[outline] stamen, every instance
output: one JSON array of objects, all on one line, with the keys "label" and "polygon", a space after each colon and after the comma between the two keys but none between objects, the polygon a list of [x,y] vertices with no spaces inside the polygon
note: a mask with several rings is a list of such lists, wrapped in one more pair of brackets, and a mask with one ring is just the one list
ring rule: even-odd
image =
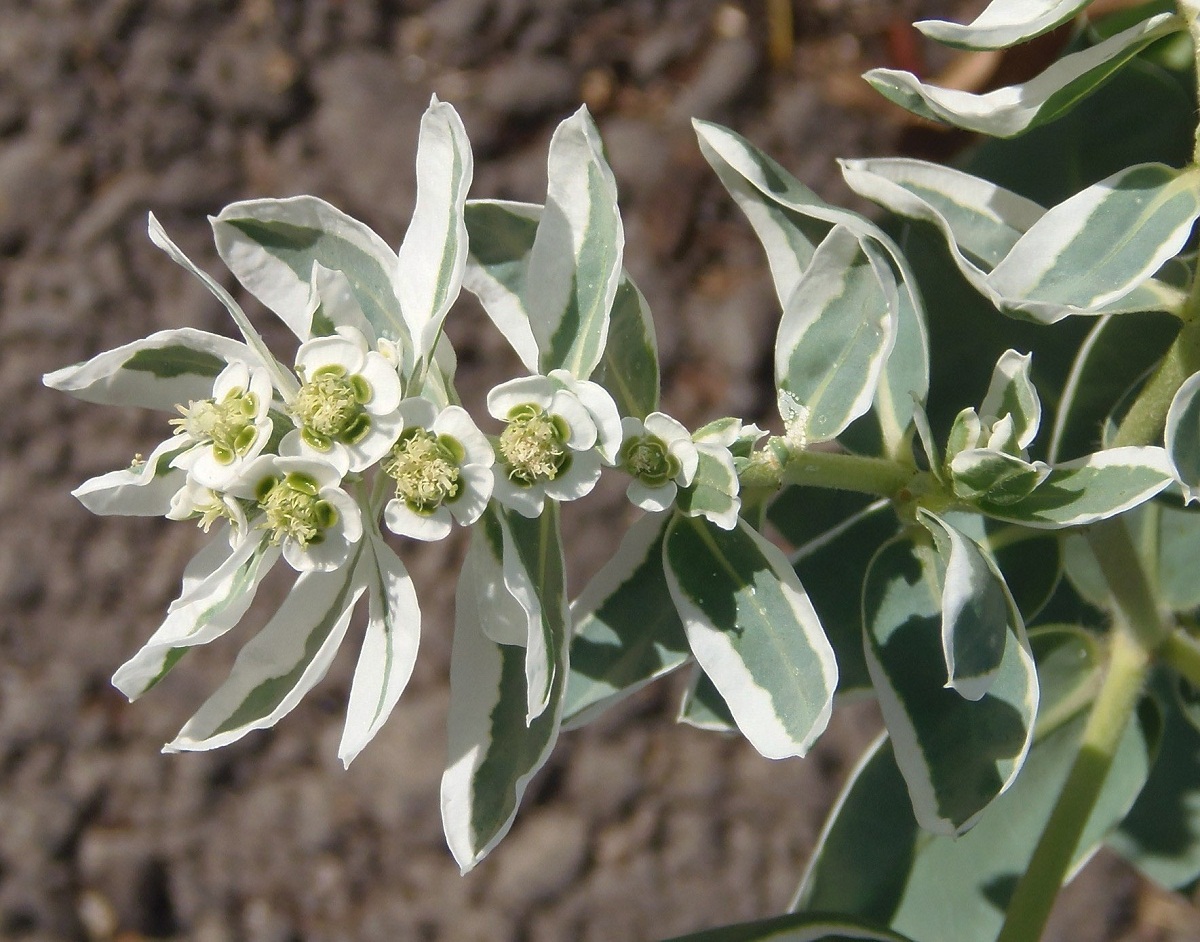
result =
[{"label": "stamen", "polygon": [[565,468],[570,461],[566,442],[570,432],[563,419],[548,414],[538,406],[529,404],[516,407],[509,415],[508,424],[499,439],[499,452],[508,469],[508,476],[514,483],[525,485],[554,480]]},{"label": "stamen", "polygon": [[465,453],[460,444],[449,436],[438,436],[422,428],[413,428],[404,433],[382,465],[384,472],[396,481],[396,495],[416,513],[431,514],[446,501],[453,501],[460,495],[462,487],[460,465]]},{"label": "stamen", "polygon": [[298,391],[290,406],[292,412],[302,423],[301,434],[308,443],[319,450],[328,450],[333,440],[352,444],[362,439],[370,430],[370,419],[361,406],[371,398],[371,388],[365,379],[357,374],[349,375],[342,366],[331,364],[317,369]]},{"label": "stamen", "polygon": [[338,514],[333,505],[319,497],[319,487],[315,479],[303,473],[292,472],[272,484],[270,479],[260,486],[259,502],[264,512],[265,520],[259,527],[270,530],[272,543],[278,544],[289,537],[302,547],[319,544],[324,540],[324,531],[337,522]]},{"label": "stamen", "polygon": [[232,463],[236,458],[247,453],[259,434],[253,422],[258,411],[257,395],[244,390],[232,390],[219,402],[215,399],[192,401],[186,406],[176,405],[181,418],[171,420],[176,435],[185,435],[201,444],[210,444],[218,461],[224,464]]}]

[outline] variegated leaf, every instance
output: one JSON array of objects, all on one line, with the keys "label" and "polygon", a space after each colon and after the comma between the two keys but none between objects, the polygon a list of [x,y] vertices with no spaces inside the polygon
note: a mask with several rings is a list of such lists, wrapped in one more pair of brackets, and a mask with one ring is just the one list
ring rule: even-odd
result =
[{"label": "variegated leaf", "polygon": [[965,25],[939,20],[924,20],[913,24],[927,37],[951,46],[976,50],[999,49],[1021,44],[1046,33],[1069,21],[1090,4],[1092,0],[992,0],[972,23]]},{"label": "variegated leaf", "polygon": [[743,734],[762,755],[773,758],[804,754],[828,724],[837,677],[836,660],[807,596],[782,552],[743,522],[727,532],[701,518],[676,516],[668,527],[665,548],[667,582],[697,661],[722,695]]},{"label": "variegated leaf", "polygon": [[1176,478],[1182,486],[1186,500],[1190,503],[1200,499],[1200,372],[1191,376],[1180,386],[1171,403],[1167,414],[1164,435],[1164,443]]},{"label": "variegated leaf", "polygon": [[1154,41],[1183,28],[1182,20],[1171,14],[1159,14],[1119,33],[1094,46],[1064,56],[1028,82],[980,94],[922,84],[912,73],[888,69],[874,69],[865,74],[867,81],[889,100],[922,117],[996,137],[1012,137],[1060,116],[1102,84],[1125,63]]},{"label": "variegated leaf", "polygon": [[173,497],[186,482],[186,471],[171,467],[171,461],[183,448],[178,439],[173,437],[163,442],[140,464],[136,463],[129,468],[116,470],[88,479],[71,492],[91,512],[98,515],[162,516],[170,511]]},{"label": "variegated leaf", "polygon": [[621,415],[643,419],[658,408],[660,381],[657,342],[652,318],[646,299],[626,274],[622,274],[613,303],[608,335],[603,357],[593,379],[611,393]]},{"label": "variegated leaf", "polygon": [[1006,416],[1012,416],[1012,429],[1016,448],[1023,451],[1031,445],[1040,427],[1041,417],[1041,400],[1029,376],[1031,356],[1010,349],[1001,355],[993,371],[992,378],[979,410],[979,414],[985,422],[992,424]]},{"label": "variegated leaf", "polygon": [[676,718],[678,723],[711,732],[728,733],[735,733],[738,729],[736,722],[723,698],[713,682],[698,665],[693,665],[689,682],[683,693]]},{"label": "variegated leaf", "polygon": [[522,297],[538,347],[540,373],[563,367],[579,379],[587,379],[601,361],[608,332],[610,314],[621,271],[624,236],[618,209],[615,179],[607,163],[597,129],[585,107],[558,126],[550,143],[547,198],[530,254]]}]

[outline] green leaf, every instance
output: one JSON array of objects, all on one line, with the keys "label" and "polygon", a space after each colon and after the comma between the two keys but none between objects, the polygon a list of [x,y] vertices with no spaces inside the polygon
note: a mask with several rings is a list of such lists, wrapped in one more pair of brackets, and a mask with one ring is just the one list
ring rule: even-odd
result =
[{"label": "green leaf", "polygon": [[538,348],[530,323],[529,314],[522,298],[530,256],[542,211],[538,204],[488,200],[469,200],[465,206],[465,221],[468,233],[469,253],[464,274],[463,286],[478,298],[486,313],[514,349],[526,369],[533,373],[538,372]]},{"label": "green leaf", "polygon": [[398,253],[395,284],[408,334],[417,346],[416,358],[429,357],[436,343],[446,314],[459,293],[467,254],[467,231],[464,219],[464,205],[473,174],[473,160],[465,129],[455,109],[434,96],[421,121],[416,160],[416,203],[409,227]]},{"label": "green leaf", "polygon": [[903,936],[842,915],[788,915],[753,922],[734,925],[673,938],[667,942],[765,942],[770,939],[776,942],[912,942]]},{"label": "green leaf", "polygon": [[798,401],[805,411],[804,432],[809,442],[830,441],[870,408],[884,363],[894,341],[897,292],[890,268],[868,256],[851,230],[837,225],[821,243],[787,303],[779,329],[775,353],[776,383]]},{"label": "green leaf", "polygon": [[1031,356],[1009,349],[1001,356],[994,369],[991,382],[978,411],[983,420],[991,425],[1007,416],[1011,416],[1016,449],[1022,451],[1028,448],[1036,436],[1041,423],[1041,401],[1029,375]]},{"label": "green leaf", "polygon": [[1196,373],[1183,382],[1173,398],[1167,414],[1164,433],[1164,442],[1175,477],[1181,484],[1185,498],[1189,503],[1200,499],[1200,373]]},{"label": "green leaf", "polygon": [[1102,446],[1101,431],[1119,403],[1129,397],[1130,392],[1160,359],[1173,341],[1181,326],[1178,318],[1164,313],[1147,313],[1142,315],[1120,317],[1106,316],[1097,321],[1080,347],[1063,390],[1052,433],[1049,454],[1052,461],[1078,458],[1096,451]]},{"label": "green leaf", "polygon": [[781,551],[743,522],[728,532],[700,518],[676,515],[668,527],[665,548],[667,582],[696,660],[721,693],[742,732],[762,755],[772,758],[803,754],[828,724],[836,678],[836,660],[807,596]]},{"label": "green leaf", "polygon": [[[1098,685],[1101,659],[1090,634],[1071,627],[1037,630],[1030,637],[1043,693],[1035,742],[1014,785],[994,802],[972,830],[956,838],[921,833],[911,810],[890,741],[883,737],[871,745],[853,773],[826,823],[792,908],[810,911],[839,911],[871,919],[924,942],[994,942],[1016,881],[1028,863],[1077,752],[1088,705]],[[1078,871],[1132,804],[1146,779],[1158,723],[1152,709],[1126,729],[1114,765],[1074,856],[1073,871]]]},{"label": "green leaf", "polygon": [[1143,505],[1146,516],[1154,521],[1154,532],[1149,537],[1155,541],[1152,545],[1153,568],[1147,567],[1153,575],[1156,599],[1173,611],[1181,613],[1191,612],[1200,607],[1200,579],[1197,579],[1196,560],[1200,558],[1200,517],[1195,512],[1182,510],[1160,501]]},{"label": "green leaf", "polygon": [[[528,782],[548,758],[558,735],[568,666],[566,645],[561,646],[546,710],[527,722],[526,653],[523,647],[496,643],[485,634],[482,623],[488,600],[479,594],[479,583],[471,571],[469,554],[456,590],[454,638],[451,659],[451,693],[448,722],[448,762],[441,784],[442,821],[449,847],[463,872],[472,869],[509,832]],[[542,608],[551,618],[560,614],[556,600],[562,597],[563,586],[545,581],[534,589],[546,592]],[[477,552],[478,541],[472,541],[472,551]],[[565,609],[561,614],[565,632]]]},{"label": "green leaf", "polygon": [[221,532],[193,558],[184,571],[180,595],[169,606],[166,619],[137,653],[117,670],[112,679],[113,685],[132,701],[144,694],[158,683],[190,647],[206,643],[224,634],[238,623],[249,607],[263,578],[278,558],[279,550],[269,545],[261,533],[242,540],[236,547],[230,548],[227,532]]},{"label": "green leaf", "polygon": [[301,573],[273,619],[240,651],[228,678],[205,702],[181,730],[176,739],[164,747],[165,752],[209,750],[234,742],[252,730],[270,728],[297,705],[302,697],[324,676],[346,631],[354,608],[367,587],[353,576],[362,549],[361,544],[345,567],[332,572],[313,571]]},{"label": "green leaf", "polygon": [[613,302],[608,334],[603,356],[594,379],[612,395],[621,415],[643,419],[658,408],[660,382],[657,343],[652,317],[645,298],[630,279],[623,272]]},{"label": "green leaf", "polygon": [[367,527],[366,539],[368,544],[361,557],[359,578],[368,586],[368,618],[365,635],[352,681],[344,730],[337,752],[346,768],[386,722],[411,677],[416,658],[420,632],[420,610],[413,582],[401,560],[384,542],[376,527]]},{"label": "green leaf", "polygon": [[963,500],[978,503],[987,499],[992,506],[1004,506],[1024,500],[1049,476],[1051,468],[1043,462],[1031,462],[1005,452],[989,448],[973,448],[958,452],[950,462],[948,469],[955,494]]},{"label": "green leaf", "polygon": [[968,26],[940,20],[924,20],[914,24],[925,36],[950,46],[980,50],[1005,48],[1023,43],[1046,33],[1069,21],[1090,4],[1092,0],[993,0]]},{"label": "green leaf", "polygon": [[1147,781],[1131,810],[1119,827],[1108,839],[1108,844],[1146,876],[1167,889],[1184,890],[1200,879],[1200,732],[1184,718],[1177,705],[1164,698],[1168,705],[1161,745]]},{"label": "green leaf", "polygon": [[585,107],[558,126],[550,142],[547,197],[530,254],[522,297],[538,347],[540,373],[563,367],[579,379],[587,379],[601,361],[609,328],[610,314],[620,277],[624,235],[618,208],[615,179],[605,159],[598,132]]},{"label": "green leaf", "polygon": [[1009,636],[1019,638],[1024,630],[1023,622],[995,565],[977,543],[931,512],[919,508],[918,519],[934,538],[944,569],[941,602],[941,638],[947,676],[946,685],[968,700],[977,701],[987,693],[998,675]]},{"label": "green leaf", "polygon": [[396,290],[397,257],[384,240],[364,224],[314,196],[298,196],[285,199],[262,199],[233,203],[210,220],[219,254],[246,289],[278,316],[303,341],[311,324],[305,318],[314,263],[346,275],[359,306],[378,337],[402,343],[409,366],[414,360]]},{"label": "green leaf", "polygon": [[693,665],[690,681],[684,691],[676,718],[678,723],[711,732],[730,733],[737,732],[737,724],[727,704],[711,679],[698,666]]},{"label": "green leaf", "polygon": [[1048,210],[1021,238],[986,278],[991,289],[1010,302],[1014,312],[1041,322],[1053,322],[1061,309],[1081,313],[1095,312],[1127,295],[1182,249],[1200,212],[1200,169],[1179,171],[1162,164],[1136,165],[1112,175]]},{"label": "green leaf", "polygon": [[937,554],[928,545],[916,545],[902,538],[884,545],[873,559],[862,588],[866,661],[885,720],[897,748],[897,760],[905,778],[916,818],[924,829],[941,834],[962,834],[976,822],[985,808],[1011,785],[1024,760],[1031,741],[1038,700],[1037,678],[1019,616],[1013,611],[1000,664],[986,694],[973,702],[946,688],[948,679],[941,641],[942,601],[945,573]]},{"label": "green leaf", "polygon": [[738,496],[739,486],[738,478],[728,448],[697,439],[698,465],[696,474],[691,485],[678,491],[676,499],[676,507],[685,514],[704,517],[724,529],[732,529],[737,523],[741,502]]},{"label": "green leaf", "polygon": [[1156,40],[1183,28],[1182,20],[1172,15],[1164,14],[1151,18],[1092,47],[1066,55],[1028,82],[981,94],[976,94],[922,84],[912,73],[887,69],[874,69],[864,75],[867,81],[889,100],[922,117],[968,130],[1003,138],[1012,137],[1059,117],[1105,82],[1131,58]]},{"label": "green leaf", "polygon": [[1093,523],[1124,512],[1144,502],[1167,487],[1173,479],[1166,453],[1158,447],[1123,447],[1101,451],[1089,456],[1054,466],[1044,480],[1027,496],[1018,501],[1002,504],[980,497],[974,505],[993,518],[1041,529],[1057,529]]},{"label": "green leaf", "polygon": [[683,628],[670,595],[663,567],[663,541],[668,515],[646,515],[628,529],[614,557],[595,576],[571,606],[573,630],[570,646],[570,673],[566,688],[563,725],[568,729],[585,725],[614,703],[687,662],[691,656]]}]

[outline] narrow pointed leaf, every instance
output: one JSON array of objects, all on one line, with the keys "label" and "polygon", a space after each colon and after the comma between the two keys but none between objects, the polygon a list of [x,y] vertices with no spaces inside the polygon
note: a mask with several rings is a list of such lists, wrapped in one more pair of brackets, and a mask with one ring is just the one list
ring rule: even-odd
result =
[{"label": "narrow pointed leaf", "polygon": [[673,938],[669,942],[780,942],[913,942],[904,936],[845,915],[805,915],[783,916],[725,927]]},{"label": "narrow pointed leaf", "polygon": [[986,807],[1011,785],[1024,760],[1031,741],[1038,700],[1037,678],[1018,614],[1012,617],[1001,660],[986,694],[974,702],[945,687],[948,679],[941,641],[944,570],[933,548],[899,539],[883,546],[872,562],[863,587],[863,613],[867,664],[918,821],[924,829],[940,834],[961,834],[972,826]]},{"label": "narrow pointed leaf", "polygon": [[417,193],[415,206],[408,230],[398,252],[396,284],[408,333],[417,347],[417,357],[426,358],[432,352],[447,312],[459,293],[467,254],[467,233],[464,217],[464,207],[473,172],[473,159],[465,128],[453,107],[437,100],[436,95],[422,118],[416,158]]},{"label": "narrow pointed leaf", "polygon": [[384,542],[379,533],[370,528],[366,537],[368,544],[361,555],[359,579],[368,586],[368,619],[362,646],[352,681],[344,729],[338,751],[339,758],[346,767],[375,735],[387,719],[409,681],[415,663],[420,633],[420,610],[413,582],[401,560]]},{"label": "narrow pointed leaf", "polygon": [[98,404],[132,406],[174,411],[176,405],[211,397],[215,378],[231,360],[255,364],[258,359],[244,343],[204,331],[184,328],[156,332],[148,337],[99,354],[88,361],[54,371],[44,376],[44,385],[70,394],[82,400]]},{"label": "narrow pointed leaf", "polygon": [[613,303],[608,335],[603,356],[594,379],[612,395],[621,415],[643,419],[658,408],[660,381],[657,344],[653,321],[645,298],[627,275],[622,274]]},{"label": "narrow pointed leaf", "polygon": [[352,577],[358,554],[344,568],[331,572],[303,572],[273,618],[240,652],[227,679],[186,723],[176,739],[163,748],[166,752],[208,750],[232,743],[254,729],[270,728],[297,705],[302,697],[325,675],[347,628],[356,603],[366,587]]},{"label": "narrow pointed leaf", "polygon": [[687,662],[691,656],[683,628],[670,594],[663,568],[663,541],[668,515],[647,515],[630,527],[614,556],[596,575],[570,607],[573,629],[570,647],[570,670],[565,697],[563,726],[568,730],[587,724],[613,704]]},{"label": "narrow pointed leaf", "polygon": [[1013,137],[1060,116],[1106,81],[1124,64],[1151,43],[1182,28],[1182,22],[1170,13],[1150,18],[1092,47],[1066,55],[1028,82],[979,94],[922,84],[912,73],[887,69],[874,69],[865,74],[867,81],[889,100],[922,117],[996,137]]},{"label": "narrow pointed leaf", "polygon": [[808,442],[830,441],[871,406],[882,368],[894,341],[897,294],[890,270],[872,263],[853,233],[842,227],[835,227],[818,248],[787,304],[779,328],[775,354],[776,383],[807,409],[805,427]]},{"label": "narrow pointed leaf", "polygon": [[1105,450],[1082,458],[1054,466],[1044,480],[1026,497],[1013,503],[999,504],[980,498],[974,505],[991,517],[1040,529],[1056,529],[1093,523],[1124,512],[1146,501],[1169,486],[1173,479],[1169,460],[1162,448],[1130,446]]},{"label": "narrow pointed leaf", "polygon": [[258,586],[278,557],[278,549],[269,545],[261,534],[249,536],[231,549],[226,532],[221,532],[195,556],[185,569],[180,596],[171,604],[165,620],[141,649],[115,673],[111,683],[132,701],[153,688],[191,647],[209,642],[224,634],[238,623],[254,599]]},{"label": "narrow pointed leaf", "polygon": [[344,273],[364,314],[378,337],[399,341],[408,339],[394,282],[398,258],[384,240],[364,224],[314,196],[298,196],[285,199],[250,200],[232,204],[210,219],[219,254],[246,289],[278,316],[301,340],[307,339],[304,314],[314,262]]},{"label": "narrow pointed leaf", "polygon": [[1175,476],[1182,486],[1185,498],[1189,503],[1200,498],[1200,372],[1191,376],[1180,386],[1171,403],[1167,414],[1164,435],[1164,443]]},{"label": "narrow pointed leaf", "polygon": [[807,596],[781,551],[743,523],[726,532],[701,518],[676,516],[668,528],[665,547],[667,581],[696,660],[718,688],[744,735],[762,755],[773,758],[804,754],[824,729],[830,715],[837,674],[836,660]]},{"label": "narrow pointed leaf", "polygon": [[119,469],[88,479],[71,492],[90,512],[100,515],[161,516],[170,512],[173,497],[186,482],[186,474],[183,470],[171,467],[170,462],[183,448],[173,436],[163,442],[141,463],[125,469]]},{"label": "narrow pointed leaf", "polygon": [[522,296],[538,346],[540,372],[562,367],[580,379],[587,379],[600,362],[608,332],[609,318],[621,271],[624,236],[618,209],[615,179],[605,159],[599,134],[585,107],[556,128],[550,144],[547,197],[530,255]]},{"label": "narrow pointed leaf", "polygon": [[974,50],[1001,49],[1020,44],[1044,34],[1067,22],[1090,4],[1092,0],[993,0],[972,23],[965,25],[939,20],[924,20],[913,24],[926,36],[947,45]]},{"label": "narrow pointed leaf", "polygon": [[567,669],[564,645],[548,708],[528,723],[524,648],[496,643],[486,636],[481,627],[482,603],[473,580],[460,578],[456,594],[454,639],[451,660],[451,696],[448,723],[448,763],[441,782],[442,821],[449,847],[463,872],[470,870],[508,833],[529,780],[547,759],[558,735]]}]

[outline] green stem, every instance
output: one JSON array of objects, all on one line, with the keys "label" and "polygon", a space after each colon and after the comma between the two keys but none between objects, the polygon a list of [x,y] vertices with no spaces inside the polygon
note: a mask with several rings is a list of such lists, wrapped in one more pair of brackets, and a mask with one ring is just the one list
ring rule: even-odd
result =
[{"label": "green stem", "polygon": [[[1195,0],[1177,0],[1177,8],[1179,13],[1185,20],[1192,42],[1198,78],[1200,78],[1200,4]],[[1200,126],[1198,126],[1195,137],[1195,144],[1193,162],[1200,165]]]},{"label": "green stem", "polygon": [[914,469],[886,459],[815,450],[790,450],[780,460],[775,450],[770,447],[756,453],[755,458],[739,475],[742,488],[780,488],[784,483],[845,490],[888,497],[893,496],[914,483]]},{"label": "green stem", "polygon": [[1193,290],[1193,299],[1185,313],[1188,319],[1151,378],[1139,394],[1123,420],[1113,442],[1114,447],[1152,444],[1157,440],[1163,428],[1169,407],[1176,393],[1185,380],[1200,369],[1200,317],[1195,316],[1197,305],[1196,294]]},{"label": "green stem", "polygon": [[1156,652],[1171,634],[1171,625],[1160,615],[1154,592],[1125,522],[1118,517],[1101,522],[1087,529],[1086,535],[1090,548],[1098,563],[1119,610],[1120,621],[1148,653]]},{"label": "green stem", "polygon": [[1176,632],[1169,635],[1159,650],[1162,659],[1195,688],[1200,690],[1200,643],[1182,632]]}]

